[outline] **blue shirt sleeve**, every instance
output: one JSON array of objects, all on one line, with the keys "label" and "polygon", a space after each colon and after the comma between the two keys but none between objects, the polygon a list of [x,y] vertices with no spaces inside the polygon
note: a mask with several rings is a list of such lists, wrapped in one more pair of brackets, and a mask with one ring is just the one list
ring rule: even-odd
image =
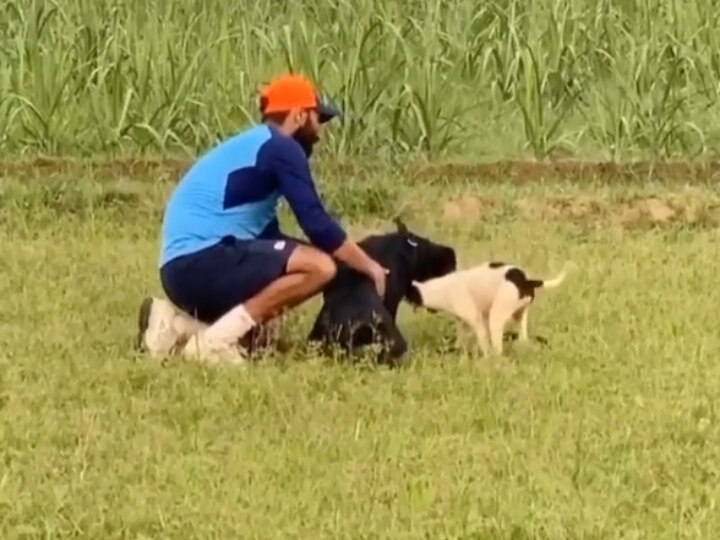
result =
[{"label": "blue shirt sleeve", "polygon": [[306,156],[301,146],[294,139],[275,133],[263,146],[258,155],[257,166],[274,174],[280,194],[285,197],[301,228],[312,244],[330,254],[341,246],[347,236],[345,232],[333,218],[326,211],[317,192],[310,170]]}]

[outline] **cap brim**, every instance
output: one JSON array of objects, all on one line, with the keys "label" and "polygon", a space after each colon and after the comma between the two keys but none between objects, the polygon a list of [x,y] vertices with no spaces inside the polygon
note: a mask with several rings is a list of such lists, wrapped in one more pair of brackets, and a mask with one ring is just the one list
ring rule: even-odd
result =
[{"label": "cap brim", "polygon": [[337,117],[342,117],[342,111],[337,107],[324,100],[318,95],[317,106],[319,117],[320,123],[325,123]]}]

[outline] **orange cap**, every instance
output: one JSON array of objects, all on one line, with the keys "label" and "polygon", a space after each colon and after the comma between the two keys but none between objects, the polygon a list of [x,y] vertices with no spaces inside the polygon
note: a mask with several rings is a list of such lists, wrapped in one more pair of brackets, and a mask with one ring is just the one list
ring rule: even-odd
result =
[{"label": "orange cap", "polygon": [[280,76],[271,81],[262,91],[261,95],[265,102],[264,112],[268,113],[283,112],[288,111],[294,108],[313,108],[317,106],[317,98],[315,89],[308,79],[300,75],[289,74]]},{"label": "orange cap", "polygon": [[275,78],[261,90],[260,96],[261,106],[261,112],[265,114],[289,111],[294,108],[316,108],[320,115],[320,121],[324,123],[337,116],[341,116],[340,110],[321,99],[314,86],[306,77],[298,74],[286,74]]}]

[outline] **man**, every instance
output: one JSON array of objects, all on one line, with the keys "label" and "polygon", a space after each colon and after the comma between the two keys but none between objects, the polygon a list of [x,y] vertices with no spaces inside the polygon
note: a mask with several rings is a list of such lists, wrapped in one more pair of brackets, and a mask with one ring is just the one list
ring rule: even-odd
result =
[{"label": "man", "polygon": [[[380,294],[384,293],[386,270],[368,256],[327,213],[316,191],[308,162],[313,146],[319,139],[320,126],[340,114],[338,110],[324,103],[308,80],[299,75],[285,75],[274,79],[263,91],[259,102],[264,122],[239,133],[206,152],[183,177],[172,194],[164,214],[160,260],[161,283],[170,302],[146,298],[140,312],[140,342],[154,356],[168,355],[178,344],[189,339],[182,350],[186,355],[202,360],[217,355],[239,355],[236,345],[252,328],[270,320],[282,311],[297,306],[320,291],[336,274],[334,257],[369,277]],[[275,207],[281,196],[286,199],[309,243],[290,238],[280,232]],[[176,308],[198,319],[193,321]]]}]

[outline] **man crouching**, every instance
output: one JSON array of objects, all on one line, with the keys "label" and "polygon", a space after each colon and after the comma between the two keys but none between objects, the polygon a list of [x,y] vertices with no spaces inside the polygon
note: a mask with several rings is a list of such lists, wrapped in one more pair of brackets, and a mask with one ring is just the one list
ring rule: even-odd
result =
[{"label": "man crouching", "polygon": [[[224,141],[201,157],[175,187],[164,213],[160,262],[161,284],[170,302],[145,298],[140,311],[139,342],[153,356],[165,356],[180,348],[184,356],[205,361],[242,362],[243,357],[237,344],[253,328],[274,318],[282,311],[296,306],[318,293],[336,274],[335,258],[369,277],[381,295],[384,291],[386,271],[363,251],[327,213],[317,193],[308,163],[314,145],[319,139],[320,125],[339,115],[339,111],[321,101],[312,84],[301,76],[289,75],[276,78],[262,92],[260,102],[263,122]],[[309,243],[286,236],[279,229],[276,208],[281,195],[287,200]]]}]

